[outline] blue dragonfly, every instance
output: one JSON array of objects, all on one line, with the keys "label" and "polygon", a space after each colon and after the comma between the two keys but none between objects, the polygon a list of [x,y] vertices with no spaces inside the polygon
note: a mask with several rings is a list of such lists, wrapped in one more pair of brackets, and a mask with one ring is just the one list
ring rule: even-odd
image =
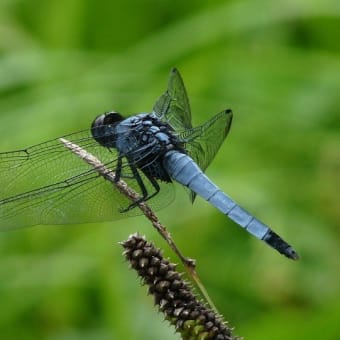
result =
[{"label": "blue dragonfly", "polygon": [[[174,198],[172,182],[177,182],[188,189],[191,201],[200,196],[248,232],[272,247],[288,258],[297,259],[298,255],[292,247],[270,228],[240,206],[212,182],[204,172],[212,161],[229,132],[233,115],[230,109],[224,110],[199,127],[192,127],[190,106],[186,90],[179,72],[174,67],[171,71],[167,89],[156,102],[151,113],[139,113],[126,118],[116,112],[108,112],[99,116],[94,120],[90,129],[67,135],[63,137],[94,155],[107,167],[115,172],[116,180],[124,179],[130,187],[138,193],[141,201],[147,201],[153,209],[163,208]],[[140,214],[139,210],[135,208],[138,202],[132,203],[91,167],[70,152],[57,138],[22,150],[0,153],[0,230],[2,231],[37,225],[89,223],[114,220]]]}]

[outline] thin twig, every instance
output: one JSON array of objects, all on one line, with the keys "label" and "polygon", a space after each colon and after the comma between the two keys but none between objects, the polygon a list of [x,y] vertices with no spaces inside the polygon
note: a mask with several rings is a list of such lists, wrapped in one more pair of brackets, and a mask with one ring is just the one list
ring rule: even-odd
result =
[{"label": "thin twig", "polygon": [[140,200],[140,195],[128,186],[124,180],[120,179],[116,181],[114,171],[108,168],[99,160],[96,157],[79,146],[61,137],[60,141],[70,150],[87,163],[93,167],[95,171],[96,171],[107,180],[111,182],[120,192],[133,202],[136,202],[137,206],[150,221],[154,227],[165,240],[180,259],[186,269],[193,280],[195,282],[211,308],[217,312],[216,308],[209,296],[195,269],[195,260],[185,257],[181,252],[176,245],[167,229],[161,223],[153,211],[146,202]]}]

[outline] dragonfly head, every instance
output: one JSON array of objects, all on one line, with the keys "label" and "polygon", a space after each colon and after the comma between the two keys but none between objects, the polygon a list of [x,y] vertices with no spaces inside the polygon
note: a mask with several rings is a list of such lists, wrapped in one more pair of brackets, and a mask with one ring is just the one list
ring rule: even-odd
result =
[{"label": "dragonfly head", "polygon": [[115,126],[119,123],[124,119],[121,114],[113,111],[111,112],[107,112],[96,117],[91,126],[91,131],[94,139],[100,144],[106,147],[115,147],[116,134],[115,133]]}]

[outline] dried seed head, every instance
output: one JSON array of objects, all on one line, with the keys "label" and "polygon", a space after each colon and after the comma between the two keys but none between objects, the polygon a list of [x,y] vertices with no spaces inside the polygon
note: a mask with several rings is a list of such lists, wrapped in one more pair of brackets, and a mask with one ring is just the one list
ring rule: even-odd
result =
[{"label": "dried seed head", "polygon": [[152,243],[146,241],[144,237],[135,234],[130,236],[127,241],[121,243],[125,250],[123,254],[130,263],[132,268],[136,270],[144,284],[148,285],[148,293],[153,295],[155,303],[168,321],[175,326],[176,331],[180,333],[183,339],[220,340],[231,340],[240,339],[231,335],[231,330],[223,319],[213,311],[209,309],[200,301],[196,297],[193,293],[189,284],[182,279],[182,275],[176,271],[176,266],[163,258],[160,250],[154,247]]}]

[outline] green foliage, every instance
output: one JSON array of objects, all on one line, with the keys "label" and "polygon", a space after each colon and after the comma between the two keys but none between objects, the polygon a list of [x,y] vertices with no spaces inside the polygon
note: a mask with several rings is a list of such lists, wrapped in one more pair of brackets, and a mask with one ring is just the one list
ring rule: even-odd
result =
[{"label": "green foliage", "polygon": [[[296,263],[289,261],[247,234],[200,199],[191,207],[183,190],[177,190],[177,201],[160,213],[163,222],[168,226],[182,251],[198,260],[198,271],[218,309],[236,328],[235,333],[250,339],[335,339],[340,337],[340,212],[339,208],[340,170],[340,58],[339,40],[340,6],[337,0],[313,1],[272,1],[266,0],[220,1],[77,1],[5,0],[0,3],[0,149],[7,152],[88,127],[96,115],[112,108],[126,115],[149,110],[166,87],[170,67],[177,66],[181,72],[191,100],[194,124],[199,124],[223,109],[230,107],[234,112],[234,120],[229,137],[208,171],[209,176],[244,207],[269,224],[299,251],[302,259]],[[118,242],[137,230],[155,240],[157,246],[166,246],[142,217],[104,224],[57,227],[39,227],[0,234],[0,339],[172,339],[177,338],[156,313],[143,288],[138,289],[135,276],[123,262]]]}]

